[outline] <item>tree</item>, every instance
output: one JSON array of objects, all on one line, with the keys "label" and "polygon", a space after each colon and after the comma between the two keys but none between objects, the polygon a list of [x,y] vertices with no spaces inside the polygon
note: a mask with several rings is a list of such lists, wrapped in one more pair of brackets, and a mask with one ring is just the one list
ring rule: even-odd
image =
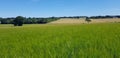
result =
[{"label": "tree", "polygon": [[88,23],[92,21],[89,17],[88,18],[87,16],[85,21],[89,22]]},{"label": "tree", "polygon": [[42,18],[43,19],[41,19],[37,22],[40,24],[46,24],[47,23],[47,19]]},{"label": "tree", "polygon": [[22,26],[23,25],[23,21],[25,18],[21,16],[18,16],[13,20],[14,26]]}]

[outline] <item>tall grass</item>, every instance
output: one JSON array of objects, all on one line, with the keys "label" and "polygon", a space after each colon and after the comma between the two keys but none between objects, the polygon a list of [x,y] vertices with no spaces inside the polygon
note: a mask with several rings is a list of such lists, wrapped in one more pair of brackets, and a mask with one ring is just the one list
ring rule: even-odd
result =
[{"label": "tall grass", "polygon": [[61,25],[57,24],[59,25],[48,24],[44,25],[25,25],[22,27],[15,27],[11,25],[0,25],[0,58],[120,58],[120,24],[118,23],[105,23],[101,24],[73,24],[69,25],[65,24]]}]

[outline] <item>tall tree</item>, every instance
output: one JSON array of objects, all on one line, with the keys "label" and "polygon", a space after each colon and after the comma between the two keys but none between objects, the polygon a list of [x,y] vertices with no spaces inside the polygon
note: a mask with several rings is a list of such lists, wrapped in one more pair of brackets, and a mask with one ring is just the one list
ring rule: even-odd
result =
[{"label": "tall tree", "polygon": [[18,16],[13,20],[14,26],[22,26],[23,25],[23,21],[25,18],[21,16]]}]

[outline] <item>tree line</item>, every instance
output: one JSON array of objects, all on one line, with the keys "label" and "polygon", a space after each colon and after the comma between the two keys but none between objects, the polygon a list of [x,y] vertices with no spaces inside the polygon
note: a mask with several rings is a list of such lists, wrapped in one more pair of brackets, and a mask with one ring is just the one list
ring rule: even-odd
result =
[{"label": "tree line", "polygon": [[75,19],[73,18],[77,19],[82,18],[87,18],[87,20],[90,19],[98,19],[111,18],[120,18],[120,15],[110,16],[111,15],[108,15],[104,16],[93,16],[89,17],[85,16],[70,16],[66,17],[68,16],[60,17],[53,17],[43,18],[29,17],[28,18],[20,16],[8,18],[1,18],[0,16],[0,24],[14,24],[16,18],[22,18],[23,24],[45,24],[50,22],[53,21],[57,20],[61,18],[70,18]]},{"label": "tree line", "polygon": [[[18,17],[5,18],[0,18],[0,24],[13,24],[18,21],[19,23],[20,21],[19,20],[23,19],[22,20],[23,24],[45,24],[52,21],[58,20],[60,18],[54,17],[44,18],[40,18],[30,17],[28,18],[20,16],[16,16]],[[17,19],[16,20],[16,18],[17,18]]]},{"label": "tree line", "polygon": [[85,16],[70,16],[58,17],[61,18],[71,18],[75,19],[84,18],[95,19],[99,19],[112,18],[120,18],[120,15],[106,15],[104,16],[89,16],[91,17]]},{"label": "tree line", "polygon": [[116,16],[109,15],[105,15],[107,16],[92,16],[88,18],[93,19],[100,19],[111,18],[120,18],[120,15],[114,15]]}]

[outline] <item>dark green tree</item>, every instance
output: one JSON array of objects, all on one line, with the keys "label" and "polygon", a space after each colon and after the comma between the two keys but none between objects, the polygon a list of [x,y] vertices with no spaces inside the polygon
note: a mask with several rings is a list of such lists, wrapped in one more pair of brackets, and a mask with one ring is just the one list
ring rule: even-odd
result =
[{"label": "dark green tree", "polygon": [[92,21],[89,17],[86,17],[85,21],[89,22],[88,23]]},{"label": "dark green tree", "polygon": [[14,26],[22,26],[23,24],[23,22],[25,18],[21,16],[17,16],[13,21]]}]

